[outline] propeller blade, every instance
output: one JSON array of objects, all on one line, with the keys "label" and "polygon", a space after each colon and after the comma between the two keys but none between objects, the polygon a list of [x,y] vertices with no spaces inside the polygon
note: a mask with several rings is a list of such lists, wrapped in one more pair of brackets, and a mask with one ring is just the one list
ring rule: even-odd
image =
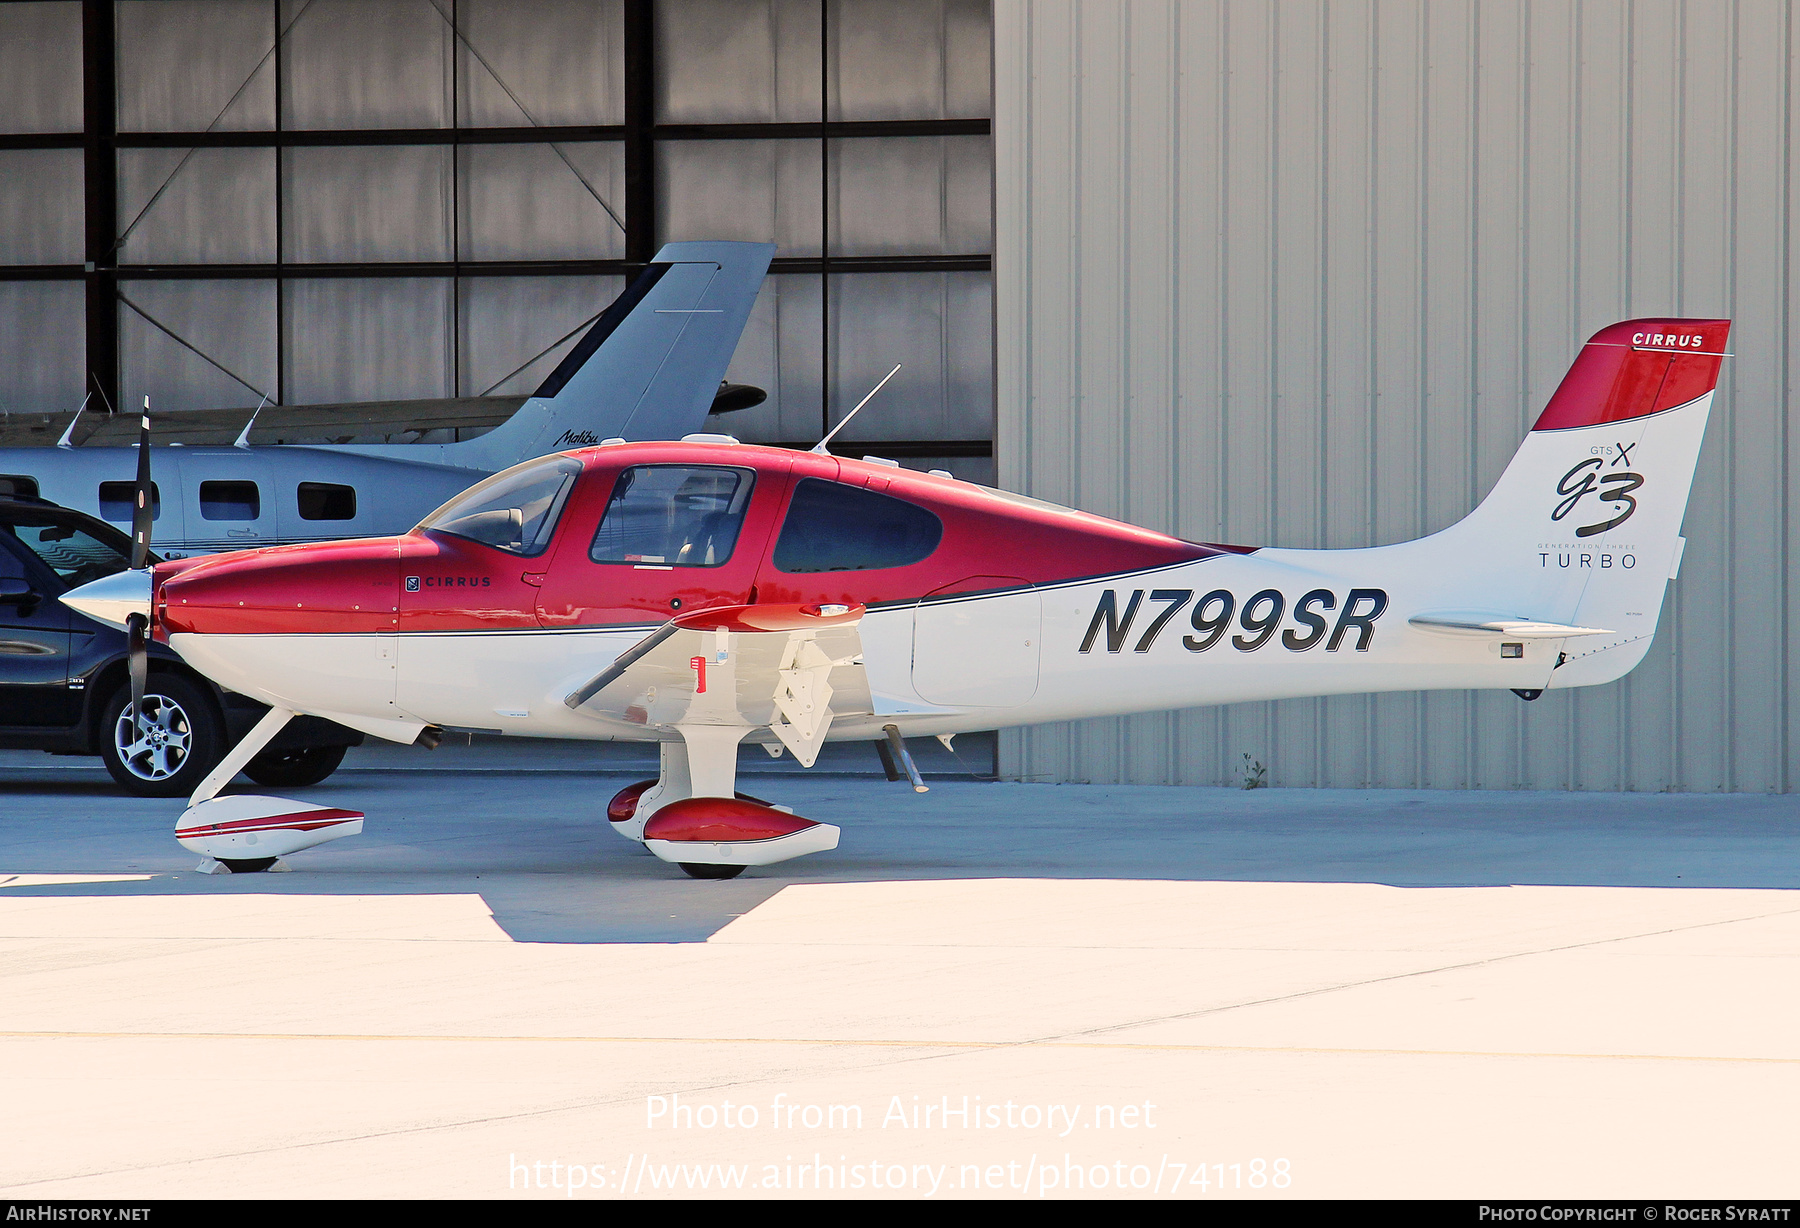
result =
[{"label": "propeller blade", "polygon": [[131,690],[133,718],[141,728],[144,722],[143,702],[147,681],[147,638],[148,620],[142,613],[132,612],[127,618],[128,652],[128,665]]},{"label": "propeller blade", "polygon": [[140,431],[135,500],[132,528],[133,543],[130,567],[136,571],[148,566],[153,516],[153,487],[151,475],[149,399],[146,395]]},{"label": "propeller blade", "polygon": [[[149,397],[145,396],[138,446],[135,504],[133,512],[131,570],[144,572],[150,565],[150,544],[154,512],[154,490],[151,474]],[[143,703],[147,681],[147,649],[149,618],[144,613],[134,612],[127,616],[128,662],[133,718],[141,728],[144,722]]]}]

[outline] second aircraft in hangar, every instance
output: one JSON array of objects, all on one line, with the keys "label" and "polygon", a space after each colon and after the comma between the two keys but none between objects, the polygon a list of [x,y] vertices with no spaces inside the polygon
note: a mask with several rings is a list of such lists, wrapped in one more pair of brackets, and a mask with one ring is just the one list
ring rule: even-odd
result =
[{"label": "second aircraft in hangar", "polygon": [[[718,400],[723,378],[776,249],[771,244],[694,242],[665,245],[509,420],[482,436],[454,443],[157,447],[153,498],[158,548],[169,556],[405,531],[446,499],[492,473],[533,457],[610,438],[661,441],[699,430]],[[0,480],[10,493],[36,496],[121,524],[131,521],[135,450],[129,447],[0,448]]]}]

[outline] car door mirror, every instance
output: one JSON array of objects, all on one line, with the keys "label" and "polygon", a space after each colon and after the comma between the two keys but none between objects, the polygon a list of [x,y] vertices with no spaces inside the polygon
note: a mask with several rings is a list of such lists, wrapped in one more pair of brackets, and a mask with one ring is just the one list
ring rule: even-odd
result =
[{"label": "car door mirror", "polygon": [[39,595],[33,590],[28,580],[20,577],[0,577],[0,604],[23,604],[37,600]]}]

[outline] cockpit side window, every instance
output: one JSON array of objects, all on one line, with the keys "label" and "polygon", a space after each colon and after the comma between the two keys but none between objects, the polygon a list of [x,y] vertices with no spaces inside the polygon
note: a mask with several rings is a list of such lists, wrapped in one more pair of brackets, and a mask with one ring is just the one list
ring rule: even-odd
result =
[{"label": "cockpit side window", "polygon": [[885,569],[909,565],[927,558],[940,545],[944,524],[932,511],[900,499],[836,482],[807,477],[797,484],[772,558],[776,569],[790,574]]},{"label": "cockpit side window", "polygon": [[496,474],[451,500],[421,522],[417,529],[446,533],[526,557],[537,556],[547,549],[567,497],[582,469],[581,462],[563,455],[536,459]]},{"label": "cockpit side window", "polygon": [[590,558],[597,563],[629,564],[644,567],[717,567],[732,557],[754,483],[753,471],[719,466],[652,465],[627,468],[620,476],[590,549]]}]

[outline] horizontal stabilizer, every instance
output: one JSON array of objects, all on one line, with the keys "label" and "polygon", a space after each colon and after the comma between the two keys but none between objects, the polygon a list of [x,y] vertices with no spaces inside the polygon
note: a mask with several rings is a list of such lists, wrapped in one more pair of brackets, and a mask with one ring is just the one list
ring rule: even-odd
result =
[{"label": "horizontal stabilizer", "polygon": [[1615,634],[1611,630],[1545,622],[1496,613],[1460,611],[1438,611],[1414,615],[1408,619],[1409,625],[1431,633],[1464,636],[1501,637],[1521,640],[1530,639],[1557,639],[1600,634]]}]

